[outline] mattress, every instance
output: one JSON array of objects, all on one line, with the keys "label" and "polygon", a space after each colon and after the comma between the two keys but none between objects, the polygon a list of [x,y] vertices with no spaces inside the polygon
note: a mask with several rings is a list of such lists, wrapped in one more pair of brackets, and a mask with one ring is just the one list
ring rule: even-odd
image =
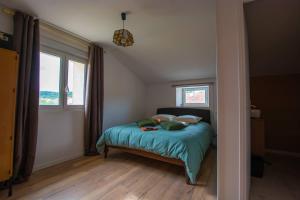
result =
[{"label": "mattress", "polygon": [[154,131],[143,131],[134,123],[117,126],[107,129],[97,141],[97,149],[99,153],[103,153],[105,144],[136,149],[142,150],[157,154],[166,157],[178,159],[182,160],[185,165],[186,172],[192,184],[196,183],[196,178],[205,154],[211,143],[213,135],[213,129],[208,123],[204,122],[190,125],[181,130],[171,131],[163,129],[159,126],[157,126],[158,130]]}]

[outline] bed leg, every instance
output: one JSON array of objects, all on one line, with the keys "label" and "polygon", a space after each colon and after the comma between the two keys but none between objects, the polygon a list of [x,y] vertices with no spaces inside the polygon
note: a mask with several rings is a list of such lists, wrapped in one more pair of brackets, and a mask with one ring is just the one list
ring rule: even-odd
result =
[{"label": "bed leg", "polygon": [[186,177],[186,184],[188,185],[192,185],[189,178],[187,174],[185,175]]},{"label": "bed leg", "polygon": [[104,151],[104,158],[107,158],[109,149],[110,148],[106,145],[105,144]]},{"label": "bed leg", "polygon": [[189,177],[186,171],[186,168],[184,167],[185,174],[186,184],[188,185],[192,185],[190,181]]},{"label": "bed leg", "polygon": [[186,183],[187,185],[191,185],[188,177],[186,177]]}]

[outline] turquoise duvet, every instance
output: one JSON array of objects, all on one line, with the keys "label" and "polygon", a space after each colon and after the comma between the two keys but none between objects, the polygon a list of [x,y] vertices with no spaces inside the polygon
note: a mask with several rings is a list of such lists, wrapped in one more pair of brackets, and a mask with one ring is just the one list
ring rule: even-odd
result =
[{"label": "turquoise duvet", "polygon": [[117,126],[107,129],[99,139],[97,142],[97,148],[99,153],[103,153],[105,144],[126,147],[140,149],[161,155],[161,156],[179,159],[185,163],[186,172],[189,177],[192,184],[196,184],[196,177],[199,170],[206,151],[208,148],[212,140],[213,131],[210,125],[204,122],[199,123],[194,125],[190,125],[183,129],[182,130],[170,131],[165,130],[158,126],[159,130],[155,131],[147,131],[145,132],[140,130],[135,123]]}]

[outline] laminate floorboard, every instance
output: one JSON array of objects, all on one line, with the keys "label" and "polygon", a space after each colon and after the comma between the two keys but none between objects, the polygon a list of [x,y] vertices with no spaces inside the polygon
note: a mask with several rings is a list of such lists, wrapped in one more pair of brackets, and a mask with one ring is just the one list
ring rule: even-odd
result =
[{"label": "laminate floorboard", "polygon": [[212,149],[211,155],[203,165],[199,179],[199,184],[195,186],[187,185],[185,181],[184,171],[182,167],[177,166],[146,158],[128,154],[116,150],[111,152],[106,160],[100,156],[84,157],[69,161],[44,169],[34,172],[32,176],[28,182],[14,186],[13,193],[13,197],[7,198],[7,190],[0,191],[0,199],[14,200],[18,199],[29,200],[123,200],[162,200],[166,199],[175,200],[183,200],[187,199],[192,200],[216,200],[216,170],[216,151]]},{"label": "laminate floorboard", "polygon": [[251,200],[300,200],[300,158],[287,156],[277,155],[273,154],[273,155],[270,154],[266,156],[266,160],[272,164],[270,165],[265,165],[265,172],[263,178],[251,178]]}]

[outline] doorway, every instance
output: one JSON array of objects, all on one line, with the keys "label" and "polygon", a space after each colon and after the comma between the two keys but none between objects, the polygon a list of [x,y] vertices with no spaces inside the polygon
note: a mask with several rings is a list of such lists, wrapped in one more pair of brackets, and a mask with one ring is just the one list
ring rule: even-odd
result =
[{"label": "doorway", "polygon": [[250,199],[300,199],[300,174],[299,170],[300,166],[300,103],[300,95],[299,91],[300,81],[300,62],[299,58],[300,46],[300,15],[299,11],[300,1],[288,0],[284,1],[276,0],[263,0],[259,1],[254,1],[244,4],[248,39],[249,53],[250,84],[251,112],[251,151],[252,157],[251,174],[252,172]]}]

